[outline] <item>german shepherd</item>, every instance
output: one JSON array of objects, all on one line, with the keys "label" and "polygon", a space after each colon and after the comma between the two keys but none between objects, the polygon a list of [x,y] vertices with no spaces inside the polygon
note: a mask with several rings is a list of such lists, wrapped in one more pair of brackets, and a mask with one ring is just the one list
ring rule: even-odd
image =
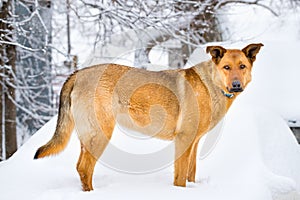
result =
[{"label": "german shepherd", "polygon": [[235,99],[245,88],[251,80],[252,63],[256,60],[256,56],[263,44],[259,43],[249,45],[241,50],[235,49],[226,49],[220,46],[208,46],[206,50],[212,56],[211,60],[196,65],[187,69],[168,70],[156,72],[115,64],[102,64],[79,70],[68,77],[61,90],[59,112],[56,130],[51,140],[46,144],[38,149],[34,157],[36,159],[59,153],[66,147],[75,125],[81,145],[81,152],[77,165],[77,170],[81,180],[83,191],[93,190],[92,179],[95,164],[105,149],[111,137],[116,123],[128,128],[153,137],[168,140],[173,140],[175,144],[174,185],[186,187],[186,181],[195,182],[197,146],[201,137],[215,126],[224,116]]}]

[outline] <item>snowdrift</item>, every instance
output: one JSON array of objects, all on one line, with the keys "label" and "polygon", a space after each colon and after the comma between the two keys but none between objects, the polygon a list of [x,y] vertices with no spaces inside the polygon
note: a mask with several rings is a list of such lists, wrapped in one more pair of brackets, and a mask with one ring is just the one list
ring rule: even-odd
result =
[{"label": "snowdrift", "polygon": [[[271,112],[261,108],[248,105],[238,100],[230,110],[223,123],[221,136],[211,153],[203,159],[198,158],[197,173],[197,182],[188,184],[186,188],[172,186],[173,176],[173,168],[170,166],[154,173],[149,174],[137,175],[120,173],[106,167],[99,162],[96,166],[94,177],[94,192],[82,192],[78,175],[75,168],[79,153],[79,141],[74,133],[66,150],[58,156],[39,160],[33,160],[36,149],[50,139],[54,131],[56,123],[55,117],[43,127],[23,146],[18,150],[14,156],[7,161],[0,163],[0,188],[1,198],[6,200],[15,199],[46,199],[112,199],[172,199],[193,198],[209,200],[221,199],[226,200],[241,199],[258,200],[299,198],[297,191],[300,192],[300,149],[291,131],[282,118]],[[134,147],[134,143],[130,143],[131,151]],[[114,131],[122,134],[117,127]],[[151,145],[143,147],[151,150]]]}]

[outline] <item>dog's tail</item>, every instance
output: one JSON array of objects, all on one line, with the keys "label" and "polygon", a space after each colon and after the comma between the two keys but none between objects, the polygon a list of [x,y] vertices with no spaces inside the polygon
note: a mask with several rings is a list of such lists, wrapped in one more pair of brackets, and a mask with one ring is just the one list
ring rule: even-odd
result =
[{"label": "dog's tail", "polygon": [[71,134],[74,128],[74,120],[71,111],[71,93],[73,89],[75,80],[76,78],[76,74],[72,74],[63,85],[60,95],[60,101],[58,117],[56,129],[54,134],[51,140],[43,146],[40,147],[37,151],[33,159],[37,159],[41,158],[55,154],[57,154],[64,150],[68,143],[70,139]]}]

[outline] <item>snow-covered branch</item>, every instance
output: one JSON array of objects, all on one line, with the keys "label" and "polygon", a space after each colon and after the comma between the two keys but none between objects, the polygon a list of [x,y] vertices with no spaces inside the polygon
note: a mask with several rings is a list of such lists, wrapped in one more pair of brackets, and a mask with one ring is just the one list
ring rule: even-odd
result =
[{"label": "snow-covered branch", "polygon": [[[7,1],[5,9],[8,17],[2,17],[0,20],[0,46],[4,47],[4,51],[0,52],[2,56],[2,60],[0,68],[0,78],[2,99],[6,101],[12,102],[15,107],[16,113],[17,129],[21,135],[20,138],[27,138],[31,135],[55,114],[52,85],[53,74],[52,74],[50,42],[51,42],[51,9],[49,9],[49,2],[36,0],[32,1]],[[12,47],[16,49],[15,53],[8,52],[6,47]],[[20,145],[24,141],[19,141]],[[15,57],[14,62],[11,60]],[[1,105],[4,105],[3,100]],[[4,122],[7,120],[3,118]],[[13,62],[13,68],[11,64]],[[8,133],[13,135],[14,133]]]},{"label": "snow-covered branch", "polygon": [[220,8],[229,4],[241,4],[250,5],[259,6],[271,12],[274,16],[278,17],[280,15],[269,6],[262,3],[261,2],[265,1],[263,0],[248,1],[246,0],[226,0],[224,1],[220,1],[220,3],[216,6],[219,8]]},{"label": "snow-covered branch", "polygon": [[34,52],[41,51],[41,49],[35,49],[28,47],[16,42],[2,41],[0,39],[0,44],[6,44],[16,46],[26,50]]}]

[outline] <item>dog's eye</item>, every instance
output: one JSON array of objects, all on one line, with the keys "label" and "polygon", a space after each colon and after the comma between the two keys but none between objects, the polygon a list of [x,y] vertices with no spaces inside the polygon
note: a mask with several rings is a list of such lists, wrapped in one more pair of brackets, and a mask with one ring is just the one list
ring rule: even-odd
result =
[{"label": "dog's eye", "polygon": [[241,66],[240,64],[240,69],[242,69],[246,68],[246,66],[242,64]]},{"label": "dog's eye", "polygon": [[226,65],[223,67],[225,70],[230,70],[230,66]]}]

